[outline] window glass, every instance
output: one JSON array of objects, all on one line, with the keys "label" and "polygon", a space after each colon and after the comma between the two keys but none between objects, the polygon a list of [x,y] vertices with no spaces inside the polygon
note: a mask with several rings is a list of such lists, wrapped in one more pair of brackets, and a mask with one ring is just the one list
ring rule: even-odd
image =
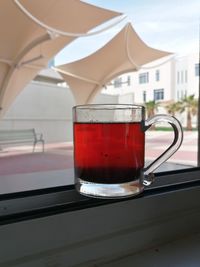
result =
[{"label": "window glass", "polygon": [[129,74],[127,77],[127,85],[130,86],[131,84],[131,76]]},{"label": "window glass", "polygon": [[145,73],[140,73],[139,76],[139,83],[141,84],[150,82],[149,81],[149,73],[147,72]]},{"label": "window glass", "polygon": [[143,91],[143,101],[145,104],[146,100],[146,91]]},{"label": "window glass", "polygon": [[199,76],[199,68],[200,64],[195,64],[195,76]]},{"label": "window glass", "polygon": [[122,85],[122,78],[118,78],[114,80],[114,87],[117,88],[121,87]]},{"label": "window glass", "polygon": [[181,83],[185,82],[184,81],[184,73],[182,69],[181,74]]},{"label": "window glass", "polygon": [[154,92],[154,99],[155,101],[159,100],[163,100],[164,98],[164,89],[155,89]]},{"label": "window glass", "polygon": [[[166,171],[197,167],[198,143],[198,123],[199,57],[199,1],[184,1],[180,4],[178,0],[170,1],[108,1],[86,0],[92,4],[127,14],[131,21],[133,28],[148,47],[165,51],[174,51],[173,55],[162,60],[151,61],[151,54],[149,54],[149,64],[142,65],[145,55],[142,48],[140,53],[135,55],[131,62],[126,63],[129,67],[129,73],[121,73],[122,61],[120,66],[115,66],[121,76],[113,77],[111,69],[109,73],[113,80],[104,80],[106,73],[102,74],[102,83],[96,85],[96,90],[90,92],[90,99],[85,97],[84,93],[85,87],[81,87],[79,92],[79,82],[76,88],[72,90],[70,81],[76,77],[83,78],[79,73],[70,77],[68,81],[50,67],[64,64],[78,60],[91,54],[106,44],[127,22],[118,25],[105,33],[85,38],[78,38],[68,45],[53,58],[49,62],[49,68],[45,68],[31,80],[15,98],[13,94],[13,101],[6,112],[0,120],[0,193],[19,191],[73,184],[73,136],[72,107],[80,103],[124,103],[145,105],[147,118],[149,114],[169,114],[178,118],[184,130],[184,138],[181,149],[156,171]],[[168,125],[157,125],[145,132],[146,138],[145,158],[147,163],[152,161],[161,154],[170,145],[173,138],[172,126]],[[34,53],[32,65],[25,64],[27,79],[29,76],[29,69],[41,67],[40,60],[46,56],[46,50],[39,47]],[[0,83],[4,71],[11,65],[9,55],[0,53],[0,66],[7,62],[0,75]],[[87,75],[85,82],[96,82],[93,78],[94,69],[88,70],[86,65]],[[24,130],[34,129],[34,133],[25,140],[23,138]],[[15,131],[14,136],[9,138],[9,132],[4,141],[1,132],[5,130],[10,132]],[[113,62],[119,56],[118,51],[110,51]],[[16,68],[16,80],[13,84],[22,77],[17,76],[20,71]],[[1,27],[6,31],[7,27],[2,23]],[[130,43],[130,48],[134,50],[134,44]],[[127,59],[127,45],[124,54]],[[102,62],[106,69],[108,62]],[[42,147],[42,140],[44,140],[44,153]],[[74,101],[78,94],[79,102]],[[27,57],[25,61],[32,59]],[[141,66],[138,64],[140,58]]]},{"label": "window glass", "polygon": [[177,75],[177,82],[179,85],[180,81],[180,72],[178,70]]},{"label": "window glass", "polygon": [[155,77],[156,81],[159,81],[160,79],[160,71],[158,70],[156,70]]},{"label": "window glass", "polygon": [[185,70],[185,83],[189,82],[188,81],[188,72],[189,71]]}]

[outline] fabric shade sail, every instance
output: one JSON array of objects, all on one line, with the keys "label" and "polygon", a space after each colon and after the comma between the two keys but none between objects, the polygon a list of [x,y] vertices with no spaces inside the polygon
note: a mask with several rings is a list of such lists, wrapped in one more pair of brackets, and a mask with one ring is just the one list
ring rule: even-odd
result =
[{"label": "fabric shade sail", "polygon": [[58,66],[54,69],[60,73],[71,89],[77,104],[83,104],[90,103],[101,88],[113,79],[121,74],[133,71],[137,71],[142,65],[146,64],[158,59],[171,55],[171,53],[155,49],[148,46],[142,41],[135,31],[130,23],[127,23],[121,31],[103,47],[94,53],[80,60],[63,65]]},{"label": "fabric shade sail", "polygon": [[[37,23],[23,12],[16,3],[16,0],[0,0],[0,34],[1,38],[0,47],[0,116],[1,118],[20,91],[32,80],[41,69],[45,68],[49,60],[63,48],[68,44],[74,40],[76,36],[59,35],[54,32],[48,30]],[[20,4],[33,15],[33,17],[47,25],[59,30],[72,33],[86,33],[93,28],[106,21],[120,15],[120,13],[104,9],[76,0],[31,0],[20,0]]]}]

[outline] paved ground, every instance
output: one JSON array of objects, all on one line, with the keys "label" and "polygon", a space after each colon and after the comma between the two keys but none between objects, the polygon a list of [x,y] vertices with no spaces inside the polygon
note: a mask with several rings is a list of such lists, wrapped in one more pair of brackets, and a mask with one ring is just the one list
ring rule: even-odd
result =
[{"label": "paved ground", "polygon": [[[0,175],[8,175],[38,172],[42,172],[60,170],[73,169],[73,147],[72,143],[68,142],[69,143],[45,144],[45,152],[41,154],[39,145],[35,153],[32,153],[32,146],[22,146],[5,148],[0,151]],[[169,169],[180,168],[190,166],[196,166],[197,158],[197,132],[185,132],[184,136],[184,140],[182,145],[178,152],[168,160],[168,163],[163,165],[160,169],[161,171],[164,169],[171,170]],[[158,132],[148,131],[146,134],[146,147],[145,151],[146,155],[146,159],[148,162],[151,161],[160,155],[170,144],[170,140],[173,140],[173,133],[169,132]]]},{"label": "paved ground", "polygon": [[[197,132],[195,131],[193,132],[187,131],[184,132],[184,137],[183,142],[180,148],[168,161],[168,162],[181,164],[187,165],[196,166],[197,162]],[[171,132],[158,132],[160,131],[155,132],[147,131],[146,134],[146,159],[152,159],[158,156],[159,155],[169,146],[170,142],[169,140],[173,140],[173,133]]]},{"label": "paved ground", "polygon": [[[7,147],[0,151],[0,195],[7,193],[24,191],[59,186],[74,183],[73,162],[73,147],[72,143],[57,143],[55,144],[45,144],[45,153],[41,153],[41,149],[38,145],[36,152],[32,154],[32,146]],[[159,172],[164,171],[187,168],[196,166],[197,152],[197,133],[193,132],[186,132],[185,135],[183,144],[178,152],[165,163],[155,171]],[[150,162],[162,153],[170,143],[173,138],[172,133],[148,131],[146,135],[146,163]]]}]

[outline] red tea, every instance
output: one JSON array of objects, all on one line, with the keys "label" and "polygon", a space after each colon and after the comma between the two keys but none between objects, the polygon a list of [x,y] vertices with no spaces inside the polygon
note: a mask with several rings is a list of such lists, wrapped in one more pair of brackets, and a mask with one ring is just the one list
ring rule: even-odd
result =
[{"label": "red tea", "polygon": [[74,125],[74,153],[75,175],[76,177],[86,181],[97,183],[123,183],[132,181],[141,177],[141,172],[143,171],[144,161],[144,133],[141,126],[141,123],[132,122],[114,123],[76,123]]}]

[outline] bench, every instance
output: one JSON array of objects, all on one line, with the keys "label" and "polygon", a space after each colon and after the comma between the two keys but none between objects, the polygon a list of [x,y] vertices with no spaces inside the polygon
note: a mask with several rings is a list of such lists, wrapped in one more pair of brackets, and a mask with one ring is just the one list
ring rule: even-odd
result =
[{"label": "bench", "polygon": [[37,143],[41,143],[42,145],[42,150],[44,153],[44,142],[43,135],[41,134],[37,134],[35,131],[35,129],[18,129],[16,130],[0,130],[0,146],[4,145],[13,144],[24,143],[28,143],[32,142],[33,144],[33,148],[32,152],[36,151],[35,150],[35,147]]}]

